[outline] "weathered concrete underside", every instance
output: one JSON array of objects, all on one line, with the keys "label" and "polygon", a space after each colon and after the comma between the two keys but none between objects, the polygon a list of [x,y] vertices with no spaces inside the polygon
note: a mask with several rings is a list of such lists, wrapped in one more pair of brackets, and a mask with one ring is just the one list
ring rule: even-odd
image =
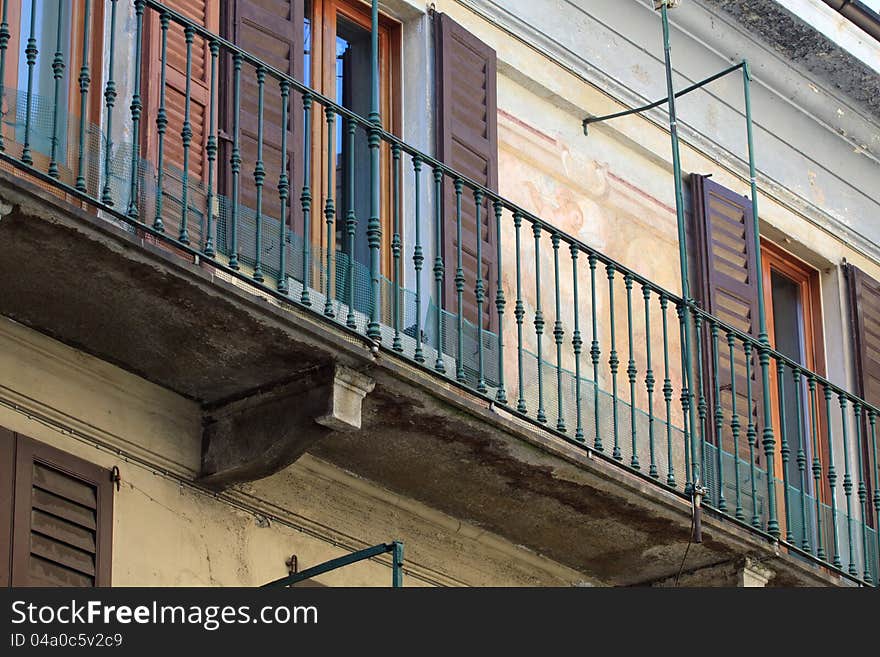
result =
[{"label": "weathered concrete underside", "polygon": [[[204,472],[216,487],[270,473],[296,458],[303,450],[401,494],[473,523],[584,573],[589,578],[612,585],[646,584],[676,575],[691,528],[688,500],[583,449],[525,423],[424,370],[383,351],[373,354],[367,342],[308,312],[267,300],[218,276],[209,266],[196,264],[83,211],[77,210],[50,194],[0,172],[0,200],[13,208],[0,222],[0,313],[202,403],[206,417]],[[779,552],[772,543],[729,520],[705,514],[703,545],[690,547],[687,570],[703,569],[750,557],[773,569],[772,585],[843,583],[839,578],[802,559]],[[339,410],[346,427],[327,417],[329,397],[313,390],[333,390],[340,367],[353,374],[365,396],[358,430],[350,411]]]}]

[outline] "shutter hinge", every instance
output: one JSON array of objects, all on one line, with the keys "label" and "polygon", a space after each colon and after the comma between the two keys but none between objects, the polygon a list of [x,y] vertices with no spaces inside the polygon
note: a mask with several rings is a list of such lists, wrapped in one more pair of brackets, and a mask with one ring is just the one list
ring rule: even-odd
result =
[{"label": "shutter hinge", "polygon": [[119,492],[121,483],[121,475],[119,467],[114,465],[111,470],[111,480],[115,485],[117,493]]}]

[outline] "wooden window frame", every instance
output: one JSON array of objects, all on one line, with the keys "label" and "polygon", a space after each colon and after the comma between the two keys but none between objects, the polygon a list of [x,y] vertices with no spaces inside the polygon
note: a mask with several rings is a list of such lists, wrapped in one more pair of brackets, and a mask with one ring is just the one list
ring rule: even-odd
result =
[{"label": "wooden window frame", "polygon": [[[367,30],[371,29],[370,7],[357,0],[313,0],[311,18],[312,31],[310,80],[313,89],[334,100],[336,93],[335,39],[337,32],[337,16],[341,15]],[[380,101],[380,111],[383,128],[398,136],[402,130],[401,79],[401,23],[380,12],[379,21]],[[326,173],[328,138],[321,105],[313,105],[311,162],[312,178],[313,213],[320,209],[327,194],[328,182]],[[382,243],[380,247],[382,275],[391,276],[393,267],[391,248],[392,236],[392,163],[390,146],[383,141],[381,147],[381,207]],[[333,243],[328,245],[325,222],[313,220],[311,224],[311,242],[324,248],[336,249],[335,236],[330,235]],[[345,209],[337,208],[338,216],[344,216]],[[330,183],[335,194],[335,180]],[[358,221],[367,221],[366,217],[358,217]]]},{"label": "wooden window frame", "polygon": [[[761,237],[761,261],[767,332],[771,347],[775,348],[775,325],[772,295],[772,273],[775,271],[797,284],[800,294],[800,301],[803,312],[803,338],[805,349],[804,367],[824,377],[826,372],[822,316],[820,278],[819,271],[794,255]],[[779,436],[781,431],[781,420],[779,410],[778,375],[775,367],[771,367],[771,394],[772,424],[775,435]],[[827,422],[823,408],[817,397],[818,417],[814,419],[818,436],[823,436]],[[774,460],[776,471],[780,480],[783,466],[781,450],[776,450]],[[818,443],[820,463],[827,463],[827,446],[819,439]],[[819,493],[821,502],[830,499],[830,492],[823,478]],[[791,385],[790,372],[786,370],[788,376],[785,382],[790,390]],[[809,399],[805,398],[802,403],[809,404]],[[816,395],[821,395],[818,386]],[[809,440],[811,436],[805,436],[804,440]]]}]

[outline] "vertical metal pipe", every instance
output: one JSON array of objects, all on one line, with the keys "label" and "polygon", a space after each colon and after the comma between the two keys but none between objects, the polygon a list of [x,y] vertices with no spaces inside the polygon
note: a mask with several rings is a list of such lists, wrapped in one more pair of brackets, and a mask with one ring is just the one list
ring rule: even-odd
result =
[{"label": "vertical metal pipe", "polygon": [[[714,403],[714,430],[716,454],[716,482],[717,490],[716,503],[718,508],[726,507],[723,490],[724,482],[722,465],[724,412],[721,400],[719,372],[719,330],[716,322],[710,319],[710,328],[712,347],[712,371]],[[734,458],[736,506],[736,517],[740,520],[744,519],[741,499],[741,491],[739,483],[739,467],[737,454]]]},{"label": "vertical metal pipe", "polygon": [[876,433],[876,412],[872,409],[868,410],[871,439],[871,454],[873,458],[874,467],[873,490],[873,500],[875,524],[875,537],[876,541],[875,550],[876,565],[877,565],[875,585],[880,586],[880,525],[880,493],[880,461],[878,457]]},{"label": "vertical metal pipe", "polygon": [[164,232],[164,223],[162,219],[164,194],[163,188],[164,176],[164,145],[165,135],[168,123],[166,105],[167,46],[167,40],[169,25],[169,15],[163,11],[160,15],[161,41],[160,82],[159,89],[159,107],[157,112],[156,121],[158,141],[157,160],[157,177],[156,206],[153,228],[160,232]]},{"label": "vertical metal pipe", "polygon": [[[357,221],[355,206],[355,173],[356,123],[355,119],[349,118],[347,123],[348,127],[348,156],[346,160],[348,196],[348,206],[346,220],[346,225],[348,237],[349,264],[348,269],[348,312],[346,320],[347,326],[353,329],[357,328],[354,307],[355,303],[356,273],[355,244]],[[399,337],[395,343],[399,343]]]},{"label": "vertical metal pipe", "polygon": [[592,366],[593,382],[594,440],[594,449],[600,452],[604,451],[600,429],[599,380],[600,344],[598,338],[597,293],[596,275],[597,259],[596,253],[589,253],[588,262],[590,270],[592,336],[590,353]]},{"label": "vertical metal pipe", "polygon": [[[86,133],[88,125],[87,117],[88,107],[88,98],[90,83],[90,43],[91,21],[91,0],[85,0],[82,48],[82,60],[78,79],[80,94],[80,108],[79,139],[77,157],[77,174],[74,187],[81,192],[86,193],[85,163]],[[0,104],[3,96],[2,78],[4,74],[2,62],[0,63]],[[4,22],[0,27],[0,47],[5,57],[5,46],[2,42],[5,17]],[[2,140],[2,130],[0,130],[0,151],[3,151]],[[4,15],[9,1],[5,0],[4,5]]]},{"label": "vertical metal pipe", "polygon": [[[242,57],[237,51],[233,56],[233,144],[230,161],[232,175],[230,224],[229,267],[235,270],[239,269],[238,250],[238,224],[240,208],[240,180],[241,162],[240,141],[241,81]],[[306,151],[306,162],[308,159],[308,151]]]},{"label": "vertical metal pipe", "polygon": [[[371,298],[371,310],[370,321],[367,328],[367,336],[375,341],[381,341],[380,319],[381,315],[380,269],[381,228],[380,133],[381,126],[380,107],[379,59],[379,23],[378,0],[371,0],[371,58],[370,63],[371,91],[369,121],[371,125],[368,140],[370,155],[370,215],[367,230],[367,237],[370,254]],[[438,294],[438,318],[442,304]],[[441,205],[441,198],[438,194],[437,200],[438,212]],[[441,354],[443,350],[438,350],[438,360],[442,366]],[[439,240],[437,244],[438,250],[440,246]]]},{"label": "vertical metal pipe", "polygon": [[844,475],[842,486],[845,494],[848,559],[848,566],[847,570],[850,575],[857,575],[853,537],[852,522],[853,518],[852,509],[852,477],[850,469],[850,453],[848,437],[848,406],[847,399],[844,393],[839,393],[838,398],[841,414],[843,445]]},{"label": "vertical metal pipe", "polygon": [[821,493],[821,484],[822,468],[819,456],[819,447],[818,428],[819,418],[817,406],[817,392],[816,379],[814,373],[808,373],[808,386],[811,406],[810,423],[813,456],[812,465],[812,470],[814,485],[816,524],[816,542],[818,559],[826,560],[826,555],[824,544]]},{"label": "vertical metal pipe", "polygon": [[135,72],[135,79],[132,100],[130,107],[132,119],[132,152],[131,175],[128,212],[128,216],[136,220],[139,216],[138,203],[140,163],[140,121],[142,108],[141,97],[141,74],[143,31],[143,18],[145,6],[144,0],[135,0],[136,19]]},{"label": "vertical metal pipe", "polygon": [[335,206],[334,197],[336,162],[335,135],[335,111],[329,106],[325,106],[325,114],[327,129],[327,184],[324,208],[324,214],[326,226],[324,287],[325,295],[324,315],[328,317],[336,317],[333,305],[333,287],[334,273],[333,260],[335,253],[335,235],[334,231],[335,215]]},{"label": "vertical metal pipe", "polygon": [[[463,384],[466,380],[464,372],[463,333],[463,304],[464,278],[462,260],[462,181],[457,177],[454,182],[456,234],[456,266],[454,280],[456,292],[457,324],[456,379]],[[479,206],[476,211],[479,220]]]},{"label": "vertical metal pipe", "polygon": [[[741,424],[737,407],[738,394],[737,392],[735,362],[735,349],[736,343],[735,336],[731,333],[727,333],[727,339],[729,350],[731,384],[731,432],[734,450],[733,457],[734,467],[735,489],[739,495],[736,501],[735,518],[744,520],[744,512],[742,507],[739,465],[739,444]],[[752,503],[752,525],[760,524],[757,512],[757,503],[754,461],[754,434],[748,431],[749,445],[750,480]],[[723,491],[723,441],[719,441],[719,452],[718,459]],[[751,395],[749,391],[746,412],[751,419]],[[719,506],[720,510],[726,510],[726,504],[723,500]],[[750,377],[747,373],[747,387],[750,391]],[[749,361],[749,352],[746,350],[746,360]],[[749,349],[751,345],[745,344],[744,349]]]},{"label": "vertical metal pipe", "polygon": [[670,375],[670,369],[668,339],[668,320],[667,316],[668,304],[668,297],[661,292],[660,299],[662,326],[664,369],[663,395],[664,399],[666,422],[667,454],[667,485],[674,488],[676,484],[674,472],[674,466],[672,440],[672,422],[671,413],[673,390]]},{"label": "vertical metal pipe", "polygon": [[403,571],[404,549],[403,543],[399,541],[393,541],[392,560],[392,574],[393,578],[392,583],[392,587],[397,588],[403,587]]},{"label": "vertical metal pipe", "polygon": [[[697,408],[699,426],[700,446],[700,456],[699,460],[704,486],[708,483],[706,479],[706,469],[707,437],[706,422],[708,409],[706,397],[704,391],[704,367],[703,344],[703,317],[695,311],[694,320],[696,355],[696,374]],[[695,454],[693,459],[697,460]]]},{"label": "vertical metal pipe", "polygon": [[[495,399],[498,403],[506,405],[508,401],[506,393],[504,373],[504,324],[503,320],[506,303],[503,290],[502,273],[502,215],[503,207],[501,201],[497,199],[494,201],[496,240],[496,297],[495,302],[498,320],[497,334],[498,360],[498,377],[496,395]],[[480,378],[483,378],[482,338],[480,344]]]},{"label": "vertical metal pipe", "polygon": [[832,424],[831,402],[833,395],[830,385],[826,384],[823,386],[825,402],[827,422],[826,433],[828,456],[827,478],[831,494],[831,513],[832,535],[833,541],[832,564],[839,569],[842,565],[839,550],[839,530],[837,520],[836,487],[837,475],[834,464]]},{"label": "vertical metal pipe", "polygon": [[[63,20],[64,0],[58,0],[57,7],[56,49],[52,63],[52,68],[54,83],[53,121],[50,151],[50,160],[47,171],[48,175],[54,178],[59,178],[58,157],[59,143],[60,139],[59,132],[60,125],[59,114],[61,99],[61,84],[65,69],[64,56],[62,49],[62,43],[64,22]],[[136,0],[135,5],[138,15],[138,40],[140,36],[140,29],[143,10],[143,0]],[[134,98],[139,98],[138,94],[139,76],[136,71]],[[134,121],[134,101],[133,99],[132,110]],[[137,124],[135,121],[134,127],[135,131]],[[140,61],[139,56],[136,61]]]},{"label": "vertical metal pipe", "polygon": [[435,329],[436,333],[435,337],[436,357],[434,369],[444,374],[446,370],[443,358],[443,337],[442,333],[443,291],[445,269],[443,261],[442,197],[443,191],[443,170],[436,166],[433,171],[435,187],[435,255],[433,268],[435,281]]},{"label": "vertical metal pipe", "polygon": [[656,479],[660,476],[656,465],[655,444],[654,391],[656,381],[652,367],[652,350],[650,309],[651,289],[647,284],[643,284],[642,289],[644,302],[646,361],[646,371],[645,382],[648,401],[648,423],[649,445],[649,476]]},{"label": "vertical metal pipe", "polygon": [[[777,360],[778,407],[780,420],[780,450],[782,461],[784,518],[785,522],[785,540],[790,543],[794,543],[790,510],[790,500],[788,476],[788,465],[790,453],[786,412],[784,403],[785,397],[785,388],[784,384],[785,374],[785,366],[783,361]],[[770,399],[766,399],[764,403],[769,403]]]},{"label": "vertical metal pipe", "polygon": [[541,301],[541,271],[540,248],[541,226],[535,222],[532,226],[534,241],[535,263],[535,281],[536,303],[534,319],[534,323],[536,338],[537,364],[538,404],[536,419],[543,424],[547,421],[544,403],[543,370],[543,338],[544,320]]},{"label": "vertical metal pipe", "polygon": [[525,313],[522,291],[521,268],[521,235],[522,215],[518,210],[513,212],[513,219],[515,231],[516,292],[515,317],[517,328],[517,354],[518,376],[518,392],[517,411],[521,413],[527,413],[527,407],[524,395],[524,381],[523,344],[523,325]]},{"label": "vertical metal pipe", "polygon": [[801,522],[803,533],[801,544],[801,548],[808,552],[812,552],[809,537],[810,533],[809,529],[806,496],[807,481],[806,466],[806,451],[804,445],[805,438],[803,430],[804,412],[802,394],[803,385],[801,379],[801,369],[794,367],[792,371],[796,397],[796,415],[795,420],[797,427],[797,436],[798,444],[796,457],[800,476],[801,494],[800,492]]},{"label": "vertical metal pipe", "polygon": [[[290,186],[288,171],[289,163],[287,148],[289,117],[289,107],[290,85],[288,81],[282,78],[280,82],[280,92],[282,104],[281,113],[281,168],[279,176],[278,189],[280,206],[279,219],[279,255],[277,285],[278,291],[282,294],[288,294],[287,269],[287,259],[289,226],[288,209]],[[212,97],[212,122],[211,126],[213,135],[213,94]],[[213,60],[212,62],[212,78],[213,76]],[[211,173],[209,168],[209,178]],[[210,238],[210,228],[208,232]]]},{"label": "vertical metal pipe", "polygon": [[[394,335],[392,343],[392,349],[400,353],[403,349],[401,338],[401,285],[400,274],[401,244],[400,225],[401,203],[400,175],[401,159],[401,150],[399,144],[395,143],[392,146],[392,237],[392,252],[393,268],[392,272],[394,297],[393,302],[393,313]],[[351,262],[355,261],[353,248]]]},{"label": "vertical metal pipe", "polygon": [[[10,0],[3,0],[2,18],[0,20],[0,117],[5,116],[5,98],[7,90],[5,84],[6,60],[7,56],[8,44],[11,37],[8,21],[8,8]],[[84,58],[87,57],[88,47],[89,20],[88,19],[89,9],[88,2],[91,0],[86,0],[86,20],[84,30]],[[0,152],[5,151],[5,140],[2,131],[2,124],[0,124]]]},{"label": "vertical metal pipe", "polygon": [[[749,448],[749,460],[751,491],[753,505],[751,523],[756,528],[761,528],[761,520],[758,512],[757,499],[755,456],[755,450],[757,446],[757,432],[755,424],[753,411],[754,405],[752,377],[752,344],[746,340],[743,345],[746,367],[747,403],[748,422],[747,427],[747,437]],[[770,399],[769,395],[764,398],[766,400],[765,405],[769,405]],[[766,475],[769,477],[769,470]]]},{"label": "vertical metal pipe", "polygon": [[636,470],[640,469],[638,454],[637,433],[637,417],[636,384],[637,370],[635,360],[633,333],[632,295],[633,281],[632,276],[627,272],[624,278],[626,292],[627,306],[628,353],[627,373],[630,391],[631,448],[632,450],[630,464]]},{"label": "vertical metal pipe", "polygon": [[313,101],[311,94],[305,93],[303,97],[303,187],[301,192],[300,199],[303,215],[302,256],[302,288],[300,302],[305,306],[311,306],[310,292],[311,276],[311,208],[312,201],[311,186],[311,135],[312,129],[311,114]]},{"label": "vertical metal pipe", "polygon": [[561,302],[559,259],[560,238],[558,233],[554,232],[551,237],[551,242],[553,250],[554,266],[555,307],[554,336],[556,347],[557,403],[557,416],[556,429],[562,433],[567,431],[563,413],[562,358],[562,347],[564,334],[561,316],[562,311]]},{"label": "vertical metal pipe", "polygon": [[413,358],[420,363],[424,362],[424,357],[422,345],[422,268],[424,260],[423,248],[421,242],[421,178],[422,160],[419,155],[415,155],[412,159],[414,175],[414,206],[415,240],[413,259],[415,274],[415,287],[416,319],[415,338],[416,344]]},{"label": "vertical metal pipe", "polygon": [[575,363],[575,390],[576,424],[575,439],[579,442],[584,442],[583,415],[581,392],[581,355],[583,343],[580,330],[579,317],[579,281],[577,263],[578,263],[579,247],[573,243],[569,245],[572,267],[573,310],[574,320],[572,338],[572,346]]},{"label": "vertical metal pipe", "polygon": [[610,326],[610,338],[609,365],[612,382],[612,408],[613,430],[613,444],[612,457],[616,460],[623,460],[619,444],[618,386],[617,378],[619,365],[619,360],[616,347],[615,305],[614,300],[614,281],[615,269],[614,265],[609,264],[605,267],[608,281]]},{"label": "vertical metal pipe", "polygon": [[863,565],[863,580],[869,584],[873,583],[869,565],[868,554],[867,527],[868,523],[867,510],[867,488],[865,482],[862,454],[863,454],[862,407],[858,401],[853,401],[854,425],[856,437],[855,446],[857,455],[858,497],[860,506]]},{"label": "vertical metal pipe", "polygon": [[679,331],[682,379],[682,387],[680,395],[680,403],[682,408],[683,424],[684,460],[685,480],[684,491],[687,496],[693,495],[693,483],[696,479],[697,475],[693,467],[695,460],[695,452],[693,440],[693,432],[695,428],[692,399],[689,388],[687,373],[690,361],[689,352],[689,327],[687,302],[683,301],[676,308],[679,321]]},{"label": "vertical metal pipe", "polygon": [[[476,327],[477,341],[478,371],[477,390],[484,394],[487,390],[486,383],[484,377],[484,358],[482,341],[483,337],[483,319],[484,287],[482,267],[483,260],[482,247],[483,243],[482,234],[482,209],[484,197],[482,191],[476,190],[474,194],[476,218],[476,265],[475,298],[477,306]],[[487,216],[486,222],[491,221]]]},{"label": "vertical metal pipe", "polygon": [[[256,72],[258,87],[257,147],[256,159],[253,177],[256,191],[255,242],[253,279],[258,282],[263,282],[264,278],[262,270],[262,253],[263,249],[262,242],[263,229],[262,200],[263,186],[265,178],[265,166],[263,160],[264,112],[264,102],[266,70],[261,65]],[[281,125],[282,131],[286,130],[286,126]]]},{"label": "vertical metal pipe", "polygon": [[[27,69],[27,82],[25,124],[23,147],[21,158],[22,162],[28,165],[32,165],[33,161],[30,144],[32,115],[34,70],[36,64],[38,53],[36,37],[36,0],[31,0],[29,28],[29,36],[26,43],[25,53]],[[111,23],[111,44],[115,31],[115,23]],[[115,0],[111,0],[113,4],[113,11],[115,15]],[[111,64],[113,55],[111,51]],[[110,77],[112,78],[112,71]]]}]

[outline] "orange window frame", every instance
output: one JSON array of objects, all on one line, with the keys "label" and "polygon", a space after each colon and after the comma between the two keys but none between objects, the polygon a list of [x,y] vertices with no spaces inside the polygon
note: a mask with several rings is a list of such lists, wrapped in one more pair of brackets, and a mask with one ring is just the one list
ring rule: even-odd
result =
[{"label": "orange window frame", "polygon": [[[767,329],[771,347],[775,348],[775,327],[771,275],[775,271],[797,284],[800,294],[800,303],[803,310],[803,335],[805,356],[803,366],[821,376],[826,376],[819,271],[773,243],[762,239],[761,256]],[[821,463],[826,463],[827,447],[822,439],[827,422],[821,401],[821,388],[817,386],[817,401],[816,408],[818,417],[814,419],[818,446],[818,457]],[[781,420],[779,410],[778,375],[775,366],[771,366],[771,404],[774,435],[780,436]],[[780,480],[783,466],[780,448],[775,451],[774,466]],[[829,499],[830,493],[824,478],[818,494],[823,501]],[[792,390],[791,373],[786,369],[786,390]],[[809,395],[803,399],[805,413],[811,413]],[[809,463],[807,467],[808,476],[812,477]],[[805,440],[810,440],[812,436],[805,436]],[[781,444],[777,438],[777,448]]]},{"label": "orange window frame", "polygon": [[[310,79],[314,90],[336,101],[336,58],[335,43],[337,31],[337,18],[341,16],[367,30],[371,29],[370,6],[356,0],[313,0],[311,18],[312,26],[311,64]],[[380,110],[383,128],[398,136],[401,131],[401,24],[380,12],[379,28]],[[323,204],[328,188],[335,189],[335,180],[327,181],[327,156],[328,138],[322,107],[316,103],[313,107],[311,164],[313,198]],[[390,147],[383,142],[381,148],[381,205],[382,243],[380,248],[382,273],[389,276],[393,268],[391,251],[392,231],[391,211],[392,189],[392,164]],[[336,249],[335,237],[330,236],[334,243],[327,244],[326,226],[320,221],[311,221],[311,242],[324,248]],[[317,211],[320,206],[313,206],[313,211]]]}]

